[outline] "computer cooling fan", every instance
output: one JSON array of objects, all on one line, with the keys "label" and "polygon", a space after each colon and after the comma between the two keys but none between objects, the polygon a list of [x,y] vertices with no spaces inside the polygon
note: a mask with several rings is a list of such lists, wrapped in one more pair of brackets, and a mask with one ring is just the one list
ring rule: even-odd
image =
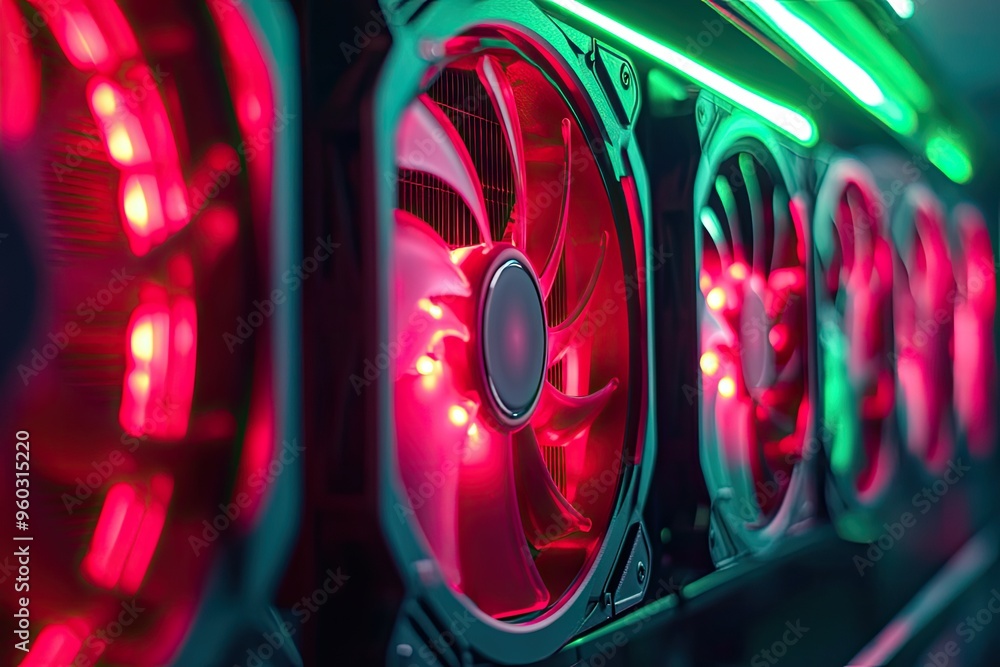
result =
[{"label": "computer cooling fan", "polygon": [[957,288],[954,319],[954,393],[956,417],[966,450],[978,459],[988,458],[995,453],[997,430],[997,366],[994,325],[997,302],[996,264],[989,231],[981,212],[972,205],[966,204],[956,208],[954,215],[958,243],[952,246],[959,249],[954,253]]},{"label": "computer cooling fan", "polygon": [[808,315],[808,214],[798,190],[803,162],[762,125],[738,112],[728,113],[704,93],[698,102],[698,120],[704,148],[695,183],[695,241],[698,287],[701,438],[701,460],[712,501],[712,522],[709,538],[713,559],[720,563],[747,552],[759,552],[772,546],[782,535],[815,512],[813,485],[809,472],[817,459],[812,442],[812,389],[809,378],[811,326]]},{"label": "computer cooling fan", "polygon": [[896,400],[893,359],[893,252],[888,238],[886,206],[869,170],[858,160],[837,154],[816,164],[822,168],[816,199],[813,226],[817,331],[817,364],[823,379],[819,389],[820,436],[830,469],[828,505],[834,514],[868,508],[883,501],[897,476],[901,452],[895,418]]},{"label": "computer cooling fan", "polygon": [[[3,586],[4,616],[30,599],[30,623],[17,638],[32,649],[27,655],[6,642],[2,662],[30,666],[99,664],[169,665],[189,638],[197,638],[198,653],[179,664],[212,664],[242,625],[241,610],[266,608],[280,570],[281,548],[253,555],[254,529],[262,528],[275,545],[286,541],[295,524],[273,500],[295,485],[295,459],[285,466],[287,474],[257,486],[252,476],[268,471],[282,439],[292,446],[297,421],[288,419],[285,392],[298,368],[296,350],[286,344],[296,315],[294,292],[265,318],[254,301],[272,293],[271,268],[291,265],[285,234],[297,227],[278,192],[288,184],[275,170],[295,131],[278,117],[295,74],[275,77],[274,45],[280,46],[281,13],[258,13],[262,3],[140,2],[108,0],[0,1],[0,182],[3,204],[4,397],[0,425],[26,452],[15,476],[13,451],[4,461],[3,494],[24,500],[18,534],[30,550],[31,578],[23,587]],[[241,542],[240,561],[260,575],[249,584],[218,580],[215,570],[234,542]],[[198,615],[224,596],[230,602],[207,637]],[[272,45],[263,47],[262,24],[272,31]],[[276,210],[288,227],[275,232]]]},{"label": "computer cooling fan", "polygon": [[[377,380],[360,365],[352,370],[360,402],[384,391],[381,437],[379,511],[394,567],[400,572],[407,595],[392,644],[454,653],[466,649],[490,660],[521,663],[549,655],[580,629],[610,617],[638,601],[648,581],[648,542],[639,518],[651,463],[645,270],[644,176],[630,129],[639,103],[631,64],[595,40],[551,19],[530,3],[483,2],[472,5],[436,1],[408,18],[408,7],[387,15],[393,41],[374,90],[373,121],[362,120],[362,127],[389,128],[373,137],[377,159],[370,174],[382,254],[359,260],[385,282],[376,300],[385,324],[381,347],[392,361]],[[430,643],[453,618],[473,614],[452,647]],[[364,412],[344,408],[348,426]],[[342,228],[359,224],[345,217]]]},{"label": "computer cooling fan", "polygon": [[908,187],[892,218],[892,236],[896,250],[894,282],[895,355],[898,393],[897,410],[906,448],[911,456],[922,464],[925,472],[930,475],[941,474],[955,454],[955,416],[953,404],[954,370],[954,319],[957,290],[948,237],[947,220],[942,204],[925,185],[917,183]]}]

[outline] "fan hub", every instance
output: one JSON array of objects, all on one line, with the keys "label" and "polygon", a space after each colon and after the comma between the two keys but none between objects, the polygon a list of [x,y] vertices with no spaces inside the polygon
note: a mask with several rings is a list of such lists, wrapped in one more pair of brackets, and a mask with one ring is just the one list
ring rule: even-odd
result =
[{"label": "fan hub", "polygon": [[543,300],[539,283],[526,258],[511,246],[498,252],[485,275],[482,305],[482,366],[493,409],[502,423],[518,426],[526,421],[537,403],[545,376],[547,352],[547,327]]}]

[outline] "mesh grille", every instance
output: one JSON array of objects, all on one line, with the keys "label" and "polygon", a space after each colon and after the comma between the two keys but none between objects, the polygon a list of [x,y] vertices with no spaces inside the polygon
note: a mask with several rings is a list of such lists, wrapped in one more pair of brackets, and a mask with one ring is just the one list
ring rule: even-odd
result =
[{"label": "mesh grille", "polygon": [[557,446],[543,446],[541,449],[545,463],[554,481],[561,493],[565,496],[567,492],[566,467],[566,452],[565,447]]},{"label": "mesh grille", "polygon": [[[513,173],[503,129],[485,88],[480,82],[476,73],[468,70],[446,69],[430,88],[428,94],[444,111],[461,136],[479,175],[494,240],[502,240],[505,236],[515,197]],[[456,192],[438,178],[425,173],[400,169],[399,180],[399,197],[400,207],[428,222],[451,247],[467,246],[481,242],[473,215]]]}]

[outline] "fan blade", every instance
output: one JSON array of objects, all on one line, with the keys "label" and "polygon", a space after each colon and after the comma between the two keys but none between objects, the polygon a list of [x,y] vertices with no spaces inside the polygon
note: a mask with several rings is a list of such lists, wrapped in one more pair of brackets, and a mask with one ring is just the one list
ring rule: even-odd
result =
[{"label": "fan blade", "polygon": [[424,93],[407,107],[400,122],[396,158],[398,167],[428,173],[439,178],[455,190],[474,214],[484,245],[491,247],[493,242],[486,205],[480,179],[471,157],[459,133],[445,113]]},{"label": "fan blade", "polygon": [[571,149],[571,125],[568,118],[563,118],[562,123],[562,132],[564,147],[564,164],[563,193],[554,240],[548,256],[539,275],[539,282],[544,298],[548,298],[554,284],[559,267],[562,260],[567,230],[571,185],[570,161]]},{"label": "fan blade", "polygon": [[527,213],[527,203],[526,186],[527,180],[524,142],[514,93],[506,74],[497,60],[489,55],[484,55],[477,64],[477,72],[482,83],[486,89],[498,117],[502,123],[509,153],[511,157],[515,184],[516,232],[519,237],[513,244],[523,250],[525,241]]},{"label": "fan blade", "polygon": [[470,332],[446,304],[432,302],[433,297],[442,301],[471,295],[471,288],[463,273],[451,260],[447,245],[428,225],[408,212],[397,209],[395,213],[396,227],[394,260],[395,274],[394,286],[395,304],[391,340],[401,346],[396,362],[396,377],[414,371],[417,358],[433,350],[444,337],[452,336],[467,340]]},{"label": "fan blade", "polygon": [[511,448],[511,438],[509,434],[488,430],[477,424],[476,439],[471,438],[458,477],[458,528],[457,541],[462,577],[461,589],[486,613],[496,617],[512,616],[542,609],[548,604],[549,594],[531,558],[518,509]]},{"label": "fan blade", "polygon": [[716,192],[722,204],[730,233],[732,254],[735,261],[746,261],[736,199],[729,181],[722,175],[716,177],[715,186]]},{"label": "fan blade", "polygon": [[446,367],[441,381],[429,387],[417,375],[406,375],[395,381],[394,408],[397,437],[398,457],[405,498],[397,509],[400,519],[415,515],[447,582],[458,583],[461,579],[458,546],[458,472],[467,435],[465,428],[454,425],[448,417],[448,407],[462,401],[453,386]]},{"label": "fan blade", "polygon": [[725,233],[716,213],[712,208],[707,206],[702,209],[700,216],[700,221],[705,230],[710,236],[719,254],[720,260],[723,266],[728,266],[733,263],[733,259]]},{"label": "fan blade", "polygon": [[563,322],[550,329],[549,335],[547,368],[557,363],[568,350],[573,338],[585,321],[584,315],[595,291],[602,268],[608,241],[608,235],[606,231],[602,236],[598,256],[592,276],[575,309],[566,318]]},{"label": "fan blade", "polygon": [[582,516],[561,493],[552,478],[542,457],[539,444],[531,427],[527,426],[513,435],[515,476],[518,493],[518,499],[523,527],[528,539],[537,550],[545,550],[555,542],[575,532],[588,532],[592,525],[590,520]]},{"label": "fan blade", "polygon": [[537,410],[531,421],[537,437],[548,445],[564,445],[592,424],[605,408],[619,384],[617,378],[613,378],[609,383],[596,392],[586,396],[569,396],[561,392],[549,382],[545,382]]},{"label": "fan blade", "polygon": [[779,320],[786,311],[796,303],[803,301],[806,285],[806,281],[804,268],[799,266],[773,270],[768,278],[768,284],[764,299],[767,315],[773,321]]},{"label": "fan blade", "polygon": [[743,190],[749,204],[753,249],[752,265],[762,273],[766,271],[769,265],[767,237],[768,230],[764,214],[764,203],[762,198],[760,184],[754,164],[754,159],[747,153],[741,153],[738,158],[739,167],[744,184]]}]

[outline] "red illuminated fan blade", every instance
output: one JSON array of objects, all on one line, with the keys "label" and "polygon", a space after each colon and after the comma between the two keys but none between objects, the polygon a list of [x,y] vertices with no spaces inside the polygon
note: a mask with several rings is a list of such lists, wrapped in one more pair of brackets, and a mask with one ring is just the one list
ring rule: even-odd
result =
[{"label": "red illuminated fan blade", "polygon": [[398,165],[402,168],[428,173],[439,178],[456,191],[473,213],[484,244],[490,248],[493,242],[486,205],[479,177],[471,157],[459,133],[443,111],[425,94],[409,105],[404,113],[400,123],[396,157]]},{"label": "red illuminated fan blade", "polygon": [[768,317],[775,320],[780,320],[787,310],[794,306],[796,302],[804,297],[806,284],[805,279],[805,271],[802,266],[777,269],[772,272],[769,277],[765,299],[765,306]]},{"label": "red illuminated fan blade", "polygon": [[507,617],[540,610],[548,606],[549,594],[535,566],[527,545],[518,507],[510,435],[479,427],[470,438],[468,451],[459,474],[458,505],[459,556],[461,567],[461,588],[487,613],[496,617]]},{"label": "red illuminated fan blade", "polygon": [[[467,436],[467,425],[457,425],[449,417],[449,406],[458,405],[461,398],[454,390],[446,367],[432,375],[409,374],[397,379],[395,386],[395,413],[401,477],[406,490],[408,506],[403,508],[402,517],[414,512],[424,529],[424,533],[447,581],[461,581],[459,561],[457,524],[458,475]],[[430,494],[414,495],[429,484],[433,490]],[[416,497],[420,502],[409,500]]]},{"label": "red illuminated fan blade", "polygon": [[445,336],[453,336],[468,341],[469,330],[454,314],[445,302],[451,298],[469,296],[471,288],[465,276],[451,260],[448,247],[426,224],[408,212],[396,209],[395,214],[396,223],[395,282],[394,288],[396,295],[392,339],[403,347],[397,362],[397,375],[413,371],[421,355],[433,350]]},{"label": "red illuminated fan blade", "polygon": [[563,322],[549,330],[548,354],[548,365],[551,366],[562,358],[569,348],[575,335],[586,320],[584,316],[596,289],[604,261],[608,242],[608,234],[604,233],[601,238],[596,262],[591,277],[576,306]]},{"label": "red illuminated fan blade", "polygon": [[532,428],[527,427],[514,434],[514,457],[520,510],[524,530],[535,549],[543,550],[551,546],[556,541],[578,531],[587,532],[591,527],[591,521],[580,514],[561,493],[552,478],[541,455],[540,447]]},{"label": "red illuminated fan blade", "polygon": [[515,190],[515,217],[517,224],[515,230],[516,236],[514,245],[523,249],[526,238],[527,206],[526,181],[527,181],[524,142],[520,122],[513,90],[507,77],[499,63],[494,57],[486,55],[477,63],[477,73],[489,96],[503,128],[508,151],[511,156]]},{"label": "red illuminated fan blade", "polygon": [[539,439],[550,445],[564,445],[590,425],[600,414],[607,405],[618,384],[617,379],[612,379],[603,388],[587,396],[567,396],[547,381],[544,386],[537,410],[531,422]]},{"label": "red illuminated fan blade", "polygon": [[[562,258],[566,236],[570,197],[570,181],[571,127],[569,119],[564,118],[561,125],[564,148],[564,183],[562,201],[559,211],[559,218],[552,246],[539,275],[539,281],[543,296],[547,299],[551,292]],[[603,251],[604,239],[602,239],[601,262],[603,259]],[[599,272],[600,266],[599,262],[595,275]]]}]

